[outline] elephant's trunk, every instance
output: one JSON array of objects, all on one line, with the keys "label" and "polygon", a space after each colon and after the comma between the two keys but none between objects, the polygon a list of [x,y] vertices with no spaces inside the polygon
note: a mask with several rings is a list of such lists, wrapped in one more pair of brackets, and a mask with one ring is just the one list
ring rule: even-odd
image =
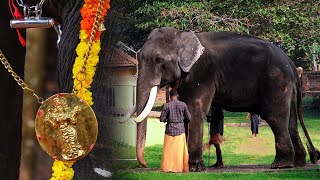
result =
[{"label": "elephant's trunk", "polygon": [[147,164],[144,158],[144,152],[146,137],[146,133],[147,121],[143,121],[139,123],[137,123],[137,138],[136,149],[136,153],[137,159],[140,165],[144,167],[147,167]]},{"label": "elephant's trunk", "polygon": [[[136,154],[138,162],[144,167],[148,166],[147,165],[146,161],[144,159],[144,151],[146,139],[147,121],[143,119],[147,118],[146,117],[142,117],[140,116],[140,118],[143,118],[142,121],[138,122],[137,125],[137,135],[136,150]],[[151,88],[146,86],[140,79],[138,79],[137,94],[137,115],[139,115],[146,109],[145,107],[147,103],[151,90]]]}]

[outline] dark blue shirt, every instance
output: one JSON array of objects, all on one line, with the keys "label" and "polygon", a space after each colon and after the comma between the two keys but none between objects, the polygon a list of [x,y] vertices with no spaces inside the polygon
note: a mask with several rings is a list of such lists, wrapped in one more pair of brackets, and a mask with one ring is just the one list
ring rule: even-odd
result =
[{"label": "dark blue shirt", "polygon": [[175,99],[164,105],[164,106],[161,113],[160,120],[162,122],[167,122],[166,127],[166,131],[164,132],[168,135],[173,136],[181,135],[179,134],[185,133],[185,129],[184,124],[185,121],[190,121],[191,117],[190,113],[185,103]]}]

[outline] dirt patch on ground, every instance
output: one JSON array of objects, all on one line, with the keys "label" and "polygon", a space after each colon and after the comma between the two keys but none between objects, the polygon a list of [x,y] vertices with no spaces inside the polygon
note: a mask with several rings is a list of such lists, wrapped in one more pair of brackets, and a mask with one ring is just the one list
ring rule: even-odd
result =
[{"label": "dirt patch on ground", "polygon": [[[246,154],[257,155],[264,155],[269,154],[270,151],[267,147],[266,149],[265,143],[262,138],[258,137],[251,137],[253,138],[249,138],[246,142],[240,144],[239,147],[240,152],[245,152]],[[273,146],[272,147],[273,149]]]},{"label": "dirt patch on ground", "polygon": [[[225,126],[230,127],[250,127],[251,125],[251,123],[247,123],[242,122],[238,123],[226,123]],[[265,122],[260,122],[259,126],[270,126]]]}]

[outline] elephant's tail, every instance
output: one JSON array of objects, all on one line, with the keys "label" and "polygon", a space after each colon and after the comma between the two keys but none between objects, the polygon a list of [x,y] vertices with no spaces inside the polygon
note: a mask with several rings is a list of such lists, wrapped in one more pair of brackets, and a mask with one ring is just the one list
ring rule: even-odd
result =
[{"label": "elephant's tail", "polygon": [[304,120],[302,114],[302,93],[301,82],[298,78],[297,85],[297,105],[298,117],[303,130],[306,138],[307,138],[307,146],[310,157],[311,162],[314,164],[320,159],[320,151],[314,147],[313,143],[312,142],[308,132],[305,126]]}]

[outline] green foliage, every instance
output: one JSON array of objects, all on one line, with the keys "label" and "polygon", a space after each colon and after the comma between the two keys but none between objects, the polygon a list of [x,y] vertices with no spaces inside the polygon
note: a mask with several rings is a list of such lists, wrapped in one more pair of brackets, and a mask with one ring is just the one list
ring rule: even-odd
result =
[{"label": "green foliage", "polygon": [[248,33],[262,37],[273,42],[280,42],[284,44],[284,51],[295,61],[296,65],[303,66],[308,69],[311,69],[312,65],[310,56],[312,51],[311,44],[320,44],[320,35],[319,31],[320,27],[320,1],[316,0],[303,0],[299,1],[291,0],[282,1],[278,0],[213,0],[209,1],[201,0],[172,0],[168,1],[162,0],[155,1],[146,1],[138,8],[134,12],[131,16],[135,17],[136,27],[140,29],[149,31],[157,27],[170,26],[183,30],[188,29],[198,32],[203,31],[235,31]]},{"label": "green foliage", "polygon": [[160,1],[155,1],[150,4],[146,4],[138,9],[135,13],[137,17],[141,17],[138,23],[138,27],[142,29],[148,29],[150,30],[158,27],[171,26],[183,30],[187,29],[197,31],[226,31],[235,30],[240,31],[247,32],[247,24],[248,26],[247,18],[240,18],[238,19],[226,14],[222,16],[212,12],[212,7],[215,5],[214,1],[172,1],[168,2]]},{"label": "green foliage", "polygon": [[312,104],[311,102],[311,107],[312,109],[317,111],[320,112],[320,96],[318,95],[319,96],[315,96],[313,99]]},{"label": "green foliage", "polygon": [[[111,1],[111,8],[107,15],[106,24],[107,31],[105,32],[111,37],[106,40],[101,40],[112,44],[116,44],[119,40],[127,44],[137,50],[141,47],[144,42],[142,39],[147,36],[148,32],[143,30],[144,29],[139,29],[135,26],[137,22],[137,17],[134,16],[134,12],[143,5],[146,1],[138,0],[118,0],[114,1]],[[107,28],[111,26],[113,28]]]},{"label": "green foliage", "polygon": [[303,99],[303,107],[304,111],[309,117],[307,118],[315,119],[313,120],[319,119],[318,113],[320,112],[320,95],[316,95],[314,96],[305,96]]}]

